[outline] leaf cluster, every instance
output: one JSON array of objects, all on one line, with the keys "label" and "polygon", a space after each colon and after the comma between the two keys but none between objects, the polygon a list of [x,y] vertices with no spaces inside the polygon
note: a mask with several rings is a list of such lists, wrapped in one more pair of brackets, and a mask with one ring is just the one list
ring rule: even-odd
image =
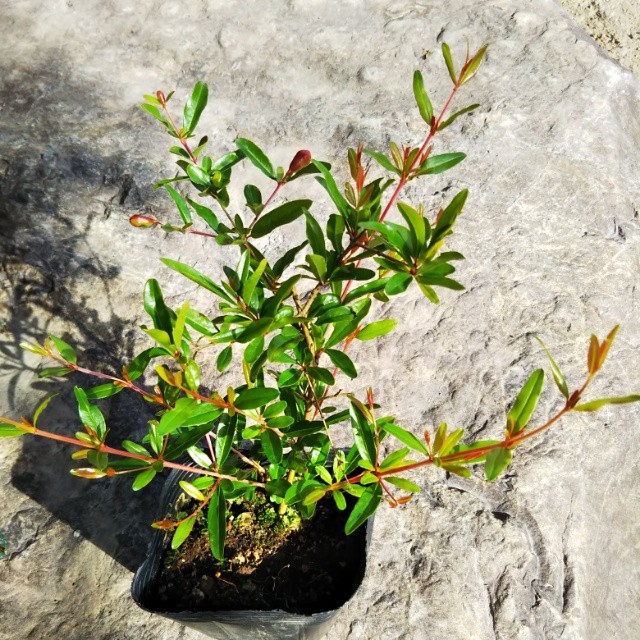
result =
[{"label": "leaf cluster", "polygon": [[[458,90],[476,74],[487,47],[467,57],[458,73],[447,45],[443,45],[443,57],[454,86],[451,95],[437,116],[419,70],[413,76],[413,90],[419,112],[427,127],[423,143],[416,146],[391,143],[388,154],[360,146],[346,151],[350,180],[340,187],[330,164],[316,159],[305,149],[295,154],[286,171],[253,141],[239,137],[231,151],[209,155],[207,135],[192,143],[209,95],[207,84],[198,81],[184,107],[181,127],[176,125],[168,106],[173,94],[146,95],[143,109],[159,121],[176,143],[169,150],[176,158],[177,175],[158,181],[176,207],[180,223],[161,222],[155,218],[134,215],[133,225],[213,237],[217,244],[237,246],[238,261],[225,266],[220,278],[186,263],[164,257],[164,266],[210,293],[210,309],[196,310],[186,301],[175,308],[166,301],[157,278],[146,282],[143,297],[149,346],[113,376],[80,368],[72,346],[52,335],[44,343],[23,346],[53,361],[40,376],[65,376],[74,370],[98,376],[101,383],[87,390],[74,388],[83,430],[76,433],[74,459],[88,462],[71,473],[88,478],[130,474],[134,492],[145,488],[164,468],[185,468],[182,459],[188,457],[195,478],[181,483],[182,489],[198,506],[181,521],[156,521],[155,527],[172,532],[172,546],[177,549],[190,534],[198,514],[206,509],[212,554],[223,561],[228,503],[248,499],[261,490],[285,513],[291,508],[310,519],[319,500],[331,495],[338,509],[350,509],[345,531],[351,533],[369,519],[384,500],[393,507],[407,502],[421,489],[405,474],[430,464],[468,478],[474,465],[482,465],[489,481],[506,471],[515,447],[559,417],[533,430],[528,427],[543,387],[544,373],[540,368],[527,380],[508,413],[504,439],[466,442],[464,430],[441,425],[433,433],[421,427],[420,436],[396,423],[392,416],[379,416],[372,389],[363,400],[340,386],[359,374],[356,363],[347,352],[352,343],[377,339],[395,329],[396,321],[384,313],[385,306],[413,286],[432,303],[439,303],[442,290],[462,291],[463,285],[452,277],[463,255],[445,247],[468,198],[466,189],[455,194],[443,208],[431,212],[425,203],[411,204],[399,199],[408,182],[453,169],[466,158],[462,152],[431,153],[436,134],[479,105],[471,105],[444,117]],[[96,403],[127,389],[137,392],[156,412],[142,441],[125,440],[118,450],[107,445],[107,422]],[[554,379],[566,402],[561,412],[595,410],[604,405],[636,401],[639,395],[579,403],[585,387],[603,364],[616,330],[601,343],[593,336],[588,354],[588,382],[573,393],[548,351]],[[332,206],[324,224],[311,198],[274,202],[286,183],[312,175],[325,190]],[[244,184],[242,202],[231,202],[229,191],[234,165],[246,161],[271,182],[274,190],[266,197],[255,184]],[[276,256],[268,255],[268,236],[297,221],[305,224],[306,240]],[[45,435],[35,424],[50,398],[37,409],[32,421],[0,419],[0,436]],[[238,383],[211,393],[217,374],[203,367],[203,352],[213,353],[218,373],[237,363]],[[333,446],[332,431],[345,423],[350,426],[353,444],[344,451]],[[207,232],[193,230],[194,220],[207,226]],[[369,176],[379,166],[384,176]]]}]

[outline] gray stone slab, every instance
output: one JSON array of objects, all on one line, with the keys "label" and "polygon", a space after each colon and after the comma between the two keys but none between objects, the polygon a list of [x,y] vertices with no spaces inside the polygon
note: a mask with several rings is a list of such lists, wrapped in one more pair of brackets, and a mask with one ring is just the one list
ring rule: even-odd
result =
[{"label": "gray stone slab", "polygon": [[[579,381],[585,366],[586,336],[623,324],[596,395],[639,390],[640,106],[637,80],[596,47],[555,2],[518,0],[396,2],[323,0],[199,2],[25,0],[3,5],[0,27],[0,350],[0,407],[4,413],[29,414],[41,398],[61,385],[36,380],[36,359],[17,350],[18,342],[52,332],[68,337],[91,365],[113,368],[141,344],[141,292],[145,279],[156,274],[175,306],[187,298],[204,311],[212,301],[158,263],[161,255],[183,260],[216,275],[234,252],[197,240],[134,230],[126,222],[133,212],[169,212],[170,199],[149,186],[171,171],[167,137],[138,108],[141,93],[173,87],[183,96],[198,78],[209,82],[213,97],[201,123],[217,153],[230,149],[236,135],[250,136],[283,165],[302,147],[346,170],[337,153],[360,140],[375,148],[421,138],[422,124],[410,92],[413,69],[422,68],[435,101],[442,104],[449,82],[437,49],[444,38],[460,53],[468,36],[473,46],[491,42],[485,65],[459,103],[480,102],[482,107],[441,136],[437,150],[465,151],[468,161],[443,176],[411,186],[406,198],[434,209],[459,188],[469,187],[471,197],[450,244],[468,257],[459,270],[467,291],[446,293],[437,307],[412,291],[383,311],[401,321],[388,339],[357,347],[361,374],[355,389],[373,384],[384,407],[417,432],[442,420],[482,436],[498,435],[512,395],[544,357],[531,335],[543,334],[572,381]],[[638,449],[634,439],[640,411],[636,407],[566,418],[558,428],[521,449],[508,476],[490,487],[479,481],[448,480],[434,471],[414,476],[425,492],[406,509],[382,509],[376,521],[371,566],[361,591],[339,616],[330,638],[441,640],[634,639],[640,636],[640,543]],[[68,476],[68,450],[21,438],[0,445],[0,524],[15,551],[0,566],[0,639],[9,640],[52,638],[113,640],[197,638],[202,636],[137,610],[128,595],[131,572],[144,554],[155,494],[131,495],[126,482],[90,483]],[[140,434],[147,416],[137,400],[121,394],[105,405],[115,436]],[[75,424],[68,384],[46,421],[72,433]],[[330,212],[329,200],[318,186],[305,182],[321,218]],[[274,254],[304,232],[300,224],[265,248]],[[551,389],[539,415],[555,407]],[[236,174],[257,180],[255,172],[245,168]]]}]

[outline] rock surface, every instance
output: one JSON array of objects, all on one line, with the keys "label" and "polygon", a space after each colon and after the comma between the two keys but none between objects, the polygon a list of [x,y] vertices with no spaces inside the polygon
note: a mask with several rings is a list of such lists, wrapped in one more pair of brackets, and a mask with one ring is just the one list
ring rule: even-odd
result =
[{"label": "rock surface", "polygon": [[637,74],[640,70],[640,10],[635,0],[560,0],[562,5],[575,16],[577,22],[608,52],[624,66]]},{"label": "rock surface", "polygon": [[[359,350],[360,385],[374,384],[385,407],[418,432],[443,420],[484,436],[497,435],[513,393],[544,357],[531,334],[541,332],[572,382],[583,376],[587,334],[623,324],[618,341],[595,395],[637,391],[640,383],[640,322],[638,288],[640,269],[640,98],[637,81],[597,48],[557,4],[549,0],[414,2],[289,0],[285,5],[257,0],[211,4],[113,0],[23,2],[3,5],[0,47],[0,306],[0,406],[2,413],[30,415],[39,398],[62,387],[62,396],[42,419],[64,431],[75,431],[68,385],[37,381],[34,359],[18,350],[17,343],[53,332],[74,342],[88,364],[109,368],[124,360],[141,341],[141,292],[145,279],[157,273],[173,305],[187,298],[204,310],[209,300],[159,264],[160,255],[183,260],[216,274],[232,253],[199,240],[133,230],[126,222],[131,213],[169,211],[169,199],[149,186],[171,171],[166,138],[138,108],[141,93],[174,86],[182,96],[198,78],[210,82],[213,98],[201,126],[221,153],[238,135],[249,135],[283,165],[301,147],[335,163],[339,151],[361,140],[375,148],[421,137],[421,121],[411,95],[411,73],[420,66],[437,103],[446,95],[448,81],[437,49],[444,38],[460,56],[468,36],[473,46],[491,42],[486,63],[460,103],[480,102],[482,107],[439,139],[438,149],[467,152],[467,161],[438,180],[420,182],[406,197],[433,208],[456,189],[469,186],[471,197],[452,243],[468,257],[459,270],[467,291],[446,296],[437,308],[411,292],[386,311],[401,321],[389,338]],[[362,589],[338,617],[330,638],[441,640],[634,639],[640,636],[640,525],[636,507],[640,488],[634,430],[640,411],[635,407],[571,417],[518,454],[509,476],[493,485],[444,478],[433,471],[416,477],[425,492],[406,509],[381,511],[377,518],[370,566]],[[196,640],[200,634],[137,610],[128,596],[131,574],[143,556],[154,506],[154,490],[133,497],[126,482],[88,483],[68,476],[68,450],[21,438],[0,443],[0,526],[10,543],[10,560],[0,563],[0,639]],[[146,416],[137,400],[121,394],[105,405],[115,437],[141,432]],[[323,214],[329,211],[327,197],[309,181]],[[550,386],[539,416],[557,404]]]}]

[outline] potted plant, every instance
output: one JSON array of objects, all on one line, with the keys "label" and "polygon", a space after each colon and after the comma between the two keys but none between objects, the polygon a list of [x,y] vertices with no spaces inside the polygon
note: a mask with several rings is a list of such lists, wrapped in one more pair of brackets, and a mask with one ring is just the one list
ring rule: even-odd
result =
[{"label": "potted plant", "polygon": [[[419,147],[390,144],[390,154],[361,147],[347,150],[350,180],[340,189],[328,163],[315,160],[307,150],[297,152],[286,169],[276,166],[250,139],[238,138],[235,150],[216,159],[206,154],[207,136],[191,144],[209,93],[206,83],[198,82],[184,107],[182,126],[177,126],[168,106],[173,94],[146,95],[143,108],[162,123],[176,143],[169,151],[177,157],[178,175],[158,182],[175,202],[182,221],[179,226],[144,214],[131,217],[133,226],[207,237],[219,245],[234,245],[240,254],[236,266],[224,266],[224,279],[217,281],[187,264],[164,258],[164,264],[209,292],[218,305],[214,314],[196,310],[186,302],[174,310],[167,305],[157,280],[146,282],[143,305],[151,321],[142,327],[153,344],[116,373],[95,372],[79,364],[74,348],[56,336],[22,347],[53,361],[39,376],[64,376],[75,371],[100,379],[98,386],[74,389],[83,430],[70,437],[43,429],[39,419],[51,396],[38,407],[31,419],[0,418],[0,437],[36,435],[73,445],[72,459],[83,462],[70,473],[90,479],[130,476],[134,492],[143,489],[160,473],[169,469],[149,556],[134,579],[133,596],[141,606],[223,637],[313,638],[324,634],[330,616],[354,594],[364,574],[367,538],[365,525],[384,501],[393,507],[406,504],[419,489],[405,474],[432,465],[468,478],[479,465],[490,482],[506,471],[516,447],[551,427],[565,414],[640,400],[640,395],[584,400],[585,392],[607,358],[617,327],[602,341],[591,335],[585,381],[572,389],[544,345],[562,404],[555,414],[538,425],[529,426],[545,380],[542,368],[533,372],[511,405],[501,438],[468,442],[463,429],[408,430],[382,412],[370,387],[365,397],[341,389],[338,376],[355,379],[358,371],[348,352],[354,344],[382,337],[396,326],[393,319],[366,320],[374,309],[416,285],[431,303],[438,303],[438,288],[463,289],[452,276],[462,255],[444,246],[468,197],[465,189],[432,216],[402,200],[406,185],[420,177],[444,172],[464,160],[464,153],[432,153],[436,134],[479,105],[474,104],[450,113],[454,99],[477,72],[487,48],[483,46],[456,70],[448,45],[441,47],[453,87],[441,110],[436,114],[417,70],[412,89],[427,131]],[[139,395],[158,410],[141,442],[125,440],[118,449],[107,443],[108,426],[96,402],[127,390]],[[308,198],[276,203],[289,183],[313,174],[330,196],[333,208],[323,229]],[[232,203],[228,190],[234,164],[247,160],[274,183],[268,198],[252,183],[244,186],[244,206]],[[277,256],[264,256],[262,239],[299,219],[305,220],[306,241]],[[202,367],[211,352],[220,373],[236,359],[242,382],[225,390],[209,391],[216,375]],[[354,444],[345,450],[333,446],[335,429],[350,429]],[[207,225],[207,231],[193,228],[194,215]],[[191,197],[175,188],[180,181],[191,189]],[[368,177],[379,164],[385,177]]]}]

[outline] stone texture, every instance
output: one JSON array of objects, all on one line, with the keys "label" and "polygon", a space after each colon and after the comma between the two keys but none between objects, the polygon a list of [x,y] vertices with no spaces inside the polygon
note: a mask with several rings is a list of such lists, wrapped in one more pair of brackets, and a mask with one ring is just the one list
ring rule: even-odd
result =
[{"label": "stone texture", "polygon": [[608,52],[624,66],[638,74],[640,70],[640,13],[637,2],[633,0],[560,0],[562,5],[575,16],[577,22]]},{"label": "stone texture", "polygon": [[[421,137],[421,122],[411,96],[411,73],[421,66],[435,101],[441,103],[449,83],[437,50],[443,38],[459,53],[467,35],[474,46],[491,42],[485,66],[460,103],[481,102],[482,108],[442,136],[438,149],[466,151],[469,160],[443,177],[411,188],[406,197],[434,208],[457,189],[469,186],[472,195],[451,244],[468,256],[459,273],[468,290],[445,295],[437,308],[411,292],[383,312],[401,319],[397,330],[385,340],[359,348],[360,388],[373,383],[385,407],[417,431],[443,420],[485,437],[499,433],[508,402],[531,370],[545,361],[531,334],[544,334],[571,381],[581,379],[588,335],[622,322],[621,334],[595,395],[637,390],[640,371],[639,248],[640,99],[637,81],[597,48],[557,4],[548,0],[506,0],[433,2],[323,1],[188,3],[112,0],[23,2],[2,5],[0,49],[0,245],[2,249],[0,279],[0,406],[5,413],[30,414],[38,399],[62,386],[35,378],[36,360],[16,349],[19,341],[52,332],[70,338],[93,366],[114,367],[140,344],[140,296],[144,280],[157,273],[173,304],[187,298],[204,310],[211,301],[158,263],[164,254],[217,274],[233,253],[193,238],[167,238],[128,227],[131,213],[168,211],[169,200],[149,186],[171,170],[166,137],[137,107],[141,93],[174,86],[183,95],[198,78],[209,82],[214,96],[201,124],[219,153],[228,149],[237,135],[250,135],[284,165],[299,147],[335,162],[338,151],[361,140],[374,148]],[[522,449],[507,477],[494,485],[444,478],[433,471],[415,477],[425,492],[406,509],[381,511],[377,519],[370,568],[361,591],[339,616],[330,638],[440,640],[629,639],[640,637],[640,524],[635,507],[640,490],[634,430],[640,415],[637,407],[567,418],[557,429]],[[0,526],[13,546],[10,560],[0,563],[0,639],[15,640],[47,638],[129,640],[145,637],[197,640],[201,635],[135,609],[128,595],[131,572],[143,557],[155,492],[132,496],[126,482],[88,483],[67,476],[68,451],[24,438],[0,445]],[[105,404],[115,437],[139,433],[147,416],[137,399],[122,395]],[[74,431],[68,384],[45,420],[61,430]],[[321,216],[329,212],[328,202],[320,188],[307,181]],[[551,389],[539,415],[554,408]],[[285,245],[283,237],[267,249],[276,252]],[[304,232],[297,226],[287,240]]]}]

